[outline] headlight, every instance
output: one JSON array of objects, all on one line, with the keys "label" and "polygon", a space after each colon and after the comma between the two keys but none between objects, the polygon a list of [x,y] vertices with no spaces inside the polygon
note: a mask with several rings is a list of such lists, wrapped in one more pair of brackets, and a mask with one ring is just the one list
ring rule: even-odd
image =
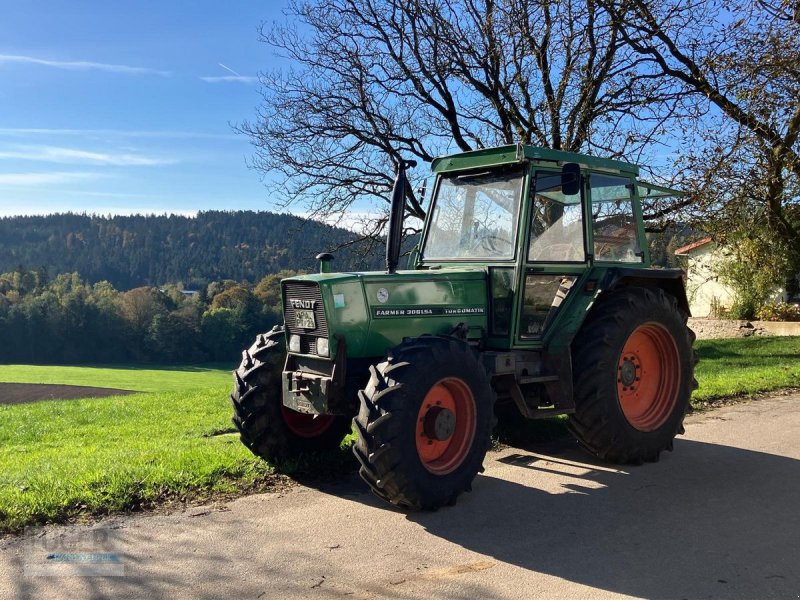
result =
[{"label": "headlight", "polygon": [[300,352],[300,335],[290,335],[289,340],[289,349],[291,352],[298,353]]},{"label": "headlight", "polygon": [[329,357],[329,340],[326,338],[318,338],[316,344],[317,354],[322,357]]}]

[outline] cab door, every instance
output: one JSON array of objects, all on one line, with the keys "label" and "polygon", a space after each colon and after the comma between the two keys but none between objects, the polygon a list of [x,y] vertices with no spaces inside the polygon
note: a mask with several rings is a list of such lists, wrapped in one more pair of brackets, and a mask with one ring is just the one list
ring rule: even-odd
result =
[{"label": "cab door", "polygon": [[527,242],[523,250],[524,256],[519,288],[522,292],[519,296],[517,308],[518,317],[515,339],[518,346],[539,346],[554,328],[554,324],[587,270],[587,224],[585,212],[585,192],[582,177],[578,193],[569,196],[562,192],[562,171],[537,170],[532,178],[528,198],[526,227],[528,231]]}]

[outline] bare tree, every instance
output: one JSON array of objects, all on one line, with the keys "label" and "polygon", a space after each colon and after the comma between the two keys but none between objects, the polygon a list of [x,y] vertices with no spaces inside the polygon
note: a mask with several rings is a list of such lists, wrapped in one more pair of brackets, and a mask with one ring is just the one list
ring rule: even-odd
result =
[{"label": "bare tree", "polygon": [[[611,19],[598,0],[293,0],[288,11],[288,24],[262,28],[262,39],[283,54],[293,67],[261,75],[262,104],[255,120],[239,126],[256,144],[255,168],[278,177],[274,186],[284,204],[301,203],[312,215],[343,215],[359,197],[385,198],[393,177],[393,162],[400,156],[429,162],[437,155],[517,142],[644,161],[670,133],[670,123],[679,116],[695,115],[694,108],[682,102],[687,92],[640,66],[650,59],[630,47],[621,36],[621,23]],[[425,211],[418,193],[407,194],[407,215],[423,218]],[[371,230],[378,233],[382,224],[379,220]]]},{"label": "bare tree", "polygon": [[640,57],[639,68],[660,80],[671,83],[673,93],[691,93],[696,104],[710,107],[704,118],[687,123],[678,163],[684,168],[685,184],[692,189],[686,213],[722,238],[746,235],[757,227],[772,233],[759,238],[776,242],[771,250],[793,254],[796,269],[800,264],[800,52],[800,5],[784,0],[696,0],[692,2],[645,0],[600,0],[618,26],[621,39]]}]

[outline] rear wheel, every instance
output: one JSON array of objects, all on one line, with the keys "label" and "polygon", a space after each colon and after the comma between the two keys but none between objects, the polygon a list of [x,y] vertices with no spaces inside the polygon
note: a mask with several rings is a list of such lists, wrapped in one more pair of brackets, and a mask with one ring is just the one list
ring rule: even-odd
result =
[{"label": "rear wheel", "polygon": [[297,412],[285,407],[282,402],[281,375],[286,354],[283,328],[276,327],[270,333],[259,335],[253,345],[242,353],[242,362],[234,374],[235,385],[231,397],[234,409],[233,422],[239,431],[242,442],[256,455],[275,463],[309,452],[336,449],[351,430],[349,419],[331,415],[311,415]]},{"label": "rear wheel", "polygon": [[471,482],[480,470],[490,442],[490,433],[493,423],[493,393],[487,375],[470,347],[464,341],[442,336],[423,336],[407,341],[390,351],[386,360],[370,368],[371,376],[366,388],[360,392],[360,410],[354,422],[358,435],[353,451],[361,464],[360,475],[377,495],[401,507],[412,509],[433,509],[455,502],[458,495],[471,489]]},{"label": "rear wheel", "polygon": [[658,289],[630,287],[612,293],[598,302],[573,345],[573,364],[576,410],[569,420],[569,427],[582,445],[601,458],[618,463],[639,463],[657,460],[663,450],[672,450],[674,437],[683,431],[683,418],[696,382],[693,375],[695,360],[692,345],[695,336],[686,326],[687,316],[678,306],[675,298]]}]

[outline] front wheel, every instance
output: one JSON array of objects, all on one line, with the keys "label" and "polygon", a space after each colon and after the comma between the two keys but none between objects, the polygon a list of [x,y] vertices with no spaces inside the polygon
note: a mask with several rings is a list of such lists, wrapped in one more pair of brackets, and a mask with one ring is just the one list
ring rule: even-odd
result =
[{"label": "front wheel", "polygon": [[286,354],[284,328],[275,327],[271,332],[259,335],[253,345],[242,353],[242,362],[234,374],[235,385],[231,396],[234,412],[232,420],[239,432],[242,443],[256,455],[277,464],[287,459],[295,458],[307,452],[331,450],[338,448],[344,438],[351,430],[349,419],[331,415],[313,415],[296,412],[285,407],[282,402],[281,376]]},{"label": "front wheel", "polygon": [[674,437],[683,431],[683,419],[696,383],[693,376],[695,360],[692,345],[694,334],[686,326],[687,316],[678,306],[675,298],[658,289],[631,287],[613,292],[598,302],[573,344],[573,364],[576,411],[569,419],[569,428],[584,447],[601,458],[617,463],[635,463],[656,461],[663,450],[672,450]]},{"label": "front wheel", "polygon": [[494,396],[486,373],[468,344],[458,339],[441,336],[422,336],[406,341],[392,350],[386,360],[370,368],[371,376],[365,389],[360,392],[360,410],[354,421],[358,436],[353,451],[361,465],[360,475],[377,495],[399,506],[410,509],[435,509],[446,504],[453,504],[460,493],[471,490],[471,482],[480,470],[490,442]]}]

